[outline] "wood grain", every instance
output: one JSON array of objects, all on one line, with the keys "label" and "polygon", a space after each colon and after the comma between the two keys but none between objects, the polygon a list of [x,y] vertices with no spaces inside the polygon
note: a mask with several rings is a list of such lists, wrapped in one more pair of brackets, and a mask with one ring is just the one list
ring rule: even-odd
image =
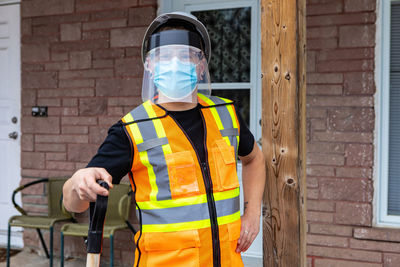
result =
[{"label": "wood grain", "polygon": [[261,29],[262,51],[262,142],[263,152],[266,160],[267,180],[263,204],[263,236],[264,266],[279,266],[283,267],[306,266],[305,237],[306,232],[305,207],[305,86],[306,77],[305,62],[305,0],[261,0]]}]

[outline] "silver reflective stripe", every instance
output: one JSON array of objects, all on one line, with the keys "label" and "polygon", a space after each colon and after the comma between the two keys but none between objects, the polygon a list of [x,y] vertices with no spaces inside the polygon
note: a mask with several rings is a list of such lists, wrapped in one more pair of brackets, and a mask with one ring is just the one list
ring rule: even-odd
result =
[{"label": "silver reflective stripe", "polygon": [[[215,107],[223,125],[224,129],[236,129],[236,128],[233,128],[233,123],[232,118],[227,108],[227,105],[223,105]],[[235,151],[235,155],[237,155],[237,151],[238,147],[236,135],[237,136],[239,135],[238,128],[237,130],[237,134],[235,135],[231,134],[227,134],[228,137],[232,146],[233,146]],[[222,104],[226,103],[225,101],[219,98],[214,96],[210,96],[210,100],[211,100],[216,104]]]},{"label": "silver reflective stripe", "polygon": [[[197,204],[179,207],[168,208],[160,209],[141,209],[142,219],[142,224],[146,225],[153,224],[167,224],[187,222],[197,221],[202,220],[209,219],[208,203],[203,203],[201,204]],[[217,214],[218,217],[234,214],[240,210],[240,197],[238,196],[233,198],[217,201],[215,202]],[[140,208],[140,204],[138,203],[138,204]]]},{"label": "silver reflective stripe", "polygon": [[235,136],[235,137],[239,135],[239,132],[237,128],[224,128],[226,129],[220,130],[222,136]]},{"label": "silver reflective stripe", "polygon": [[[149,162],[153,167],[154,172],[156,176],[156,182],[158,189],[157,200],[162,200],[171,199],[171,193],[170,189],[168,171],[166,162],[163,150],[161,146],[156,146],[151,149],[147,151]],[[148,146],[144,143],[151,142],[152,140],[159,139],[157,133],[155,129],[153,120],[137,122],[138,127],[143,139],[143,146]],[[135,120],[150,118],[142,104],[130,113]],[[139,146],[138,148],[139,152],[140,152]]]},{"label": "silver reflective stripe", "polygon": [[167,144],[168,144],[168,139],[165,137],[161,138],[156,138],[148,140],[142,143],[137,145],[138,151],[141,152],[146,150],[150,150],[150,149],[155,147],[160,146]]}]

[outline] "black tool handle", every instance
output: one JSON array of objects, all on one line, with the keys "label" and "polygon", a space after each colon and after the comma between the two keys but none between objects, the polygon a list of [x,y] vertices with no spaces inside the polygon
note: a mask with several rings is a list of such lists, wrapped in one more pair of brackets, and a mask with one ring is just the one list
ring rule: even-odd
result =
[{"label": "black tool handle", "polygon": [[[87,253],[101,254],[103,235],[103,230],[106,212],[107,210],[108,196],[97,195],[96,202],[90,202],[90,217],[88,234],[87,241]],[[109,186],[105,181],[101,180],[97,180],[97,183],[101,186],[109,190]]]}]

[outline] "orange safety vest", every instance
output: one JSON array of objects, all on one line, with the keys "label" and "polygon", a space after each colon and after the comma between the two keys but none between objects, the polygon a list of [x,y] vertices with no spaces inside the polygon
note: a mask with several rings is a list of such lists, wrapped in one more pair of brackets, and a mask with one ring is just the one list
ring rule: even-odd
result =
[{"label": "orange safety vest", "polygon": [[134,266],[159,267],[184,267],[223,266],[230,267],[243,266],[240,254],[235,252],[241,228],[239,194],[239,183],[237,175],[237,152],[239,140],[239,124],[232,101],[214,96],[208,97],[197,94],[204,126],[206,162],[201,162],[191,141],[176,121],[160,106],[148,101],[139,106],[123,117],[124,127],[130,139],[134,152],[130,180],[134,190],[140,229],[135,236],[136,248]]}]

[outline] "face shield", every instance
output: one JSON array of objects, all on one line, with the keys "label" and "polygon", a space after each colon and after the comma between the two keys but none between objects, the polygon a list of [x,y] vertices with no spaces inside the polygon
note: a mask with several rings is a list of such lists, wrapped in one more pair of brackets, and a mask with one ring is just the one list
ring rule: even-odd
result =
[{"label": "face shield", "polygon": [[[174,102],[197,103],[197,92],[209,96],[211,92],[210,80],[207,61],[203,51],[199,48],[200,44],[196,45],[196,39],[197,35],[191,32],[182,30],[170,30],[158,33],[154,43],[154,47],[145,56],[143,81],[142,88],[142,97],[143,101],[151,100],[154,103],[158,104]],[[169,44],[170,42],[178,43],[180,44]]]}]

